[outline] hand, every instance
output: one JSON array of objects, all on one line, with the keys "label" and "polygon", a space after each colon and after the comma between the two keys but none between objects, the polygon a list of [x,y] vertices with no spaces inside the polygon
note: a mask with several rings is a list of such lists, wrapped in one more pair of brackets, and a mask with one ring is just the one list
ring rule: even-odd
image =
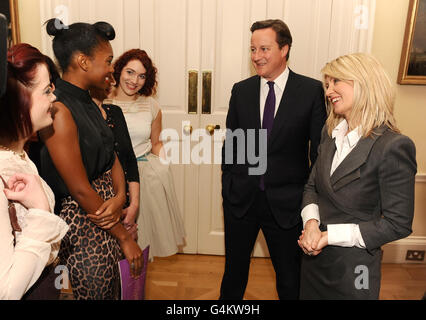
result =
[{"label": "hand", "polygon": [[138,238],[138,226],[135,222],[133,225],[125,226],[125,227],[127,231],[131,236],[133,240],[137,242]]},{"label": "hand", "polygon": [[110,229],[119,222],[122,214],[122,208],[123,204],[121,198],[113,197],[103,203],[94,214],[88,214],[88,218],[99,227],[105,230],[109,230]]},{"label": "hand", "polygon": [[139,230],[137,229],[137,225],[135,222],[137,216],[139,211],[139,207],[137,206],[132,206],[132,203],[130,206],[124,209],[123,210],[123,220],[122,222],[124,226],[129,233],[136,242],[138,238],[137,232]]},{"label": "hand", "polygon": [[32,208],[41,209],[46,211],[50,211],[50,207],[41,181],[39,176],[30,174],[17,173],[9,179],[7,183],[9,188],[3,190],[5,194],[8,199],[13,201],[17,201],[30,210]]},{"label": "hand", "polygon": [[318,225],[318,220],[314,219],[311,219],[306,222],[305,227],[305,228],[302,239],[300,239],[301,244],[306,251],[311,252],[312,252],[317,249],[316,248],[319,240],[320,240],[321,236],[321,232]]},{"label": "hand", "polygon": [[313,253],[313,251],[309,251],[303,246],[302,242],[304,238],[305,230],[302,230],[302,232],[300,236],[298,241],[297,242],[299,246],[306,255],[312,255]]},{"label": "hand", "polygon": [[304,231],[303,229],[302,234],[299,238],[298,243],[301,248],[304,252],[306,254],[311,256],[315,256],[319,254],[322,250],[324,247],[328,245],[328,233],[327,231],[321,232],[321,236],[315,248],[312,248],[312,251],[308,251],[303,245],[302,243],[304,238]]},{"label": "hand", "polygon": [[130,204],[131,205],[124,209],[123,210],[123,214],[122,216],[123,220],[123,224],[134,224],[139,213],[139,206]]},{"label": "hand", "polygon": [[123,252],[130,265],[130,270],[132,278],[137,279],[141,274],[143,266],[144,259],[143,258],[143,252],[137,244],[132,238],[128,237],[125,239],[120,241],[120,245]]},{"label": "hand", "polygon": [[130,206],[124,209],[123,209],[122,213],[123,225],[128,226],[130,226],[135,224],[136,218],[139,212],[139,207],[130,205]]},{"label": "hand", "polygon": [[321,237],[316,247],[317,252],[318,250],[321,251],[324,247],[328,245],[328,231],[325,231],[321,233]]}]

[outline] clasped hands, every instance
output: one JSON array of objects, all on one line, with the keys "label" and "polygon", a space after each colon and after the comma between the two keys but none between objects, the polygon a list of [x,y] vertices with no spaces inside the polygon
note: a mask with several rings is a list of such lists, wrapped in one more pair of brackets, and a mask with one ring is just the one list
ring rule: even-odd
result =
[{"label": "clasped hands", "polygon": [[305,254],[313,256],[317,255],[321,252],[324,247],[328,245],[328,231],[321,232],[318,225],[318,221],[314,219],[310,219],[305,223],[305,228],[302,232],[301,236],[299,237],[298,244]]},{"label": "clasped hands", "polygon": [[116,196],[109,199],[102,204],[94,214],[88,214],[88,218],[99,227],[105,230],[109,230],[115,225],[122,219],[123,219],[122,223],[126,229],[135,241],[137,240],[137,224],[135,223],[136,217],[138,211],[138,207],[129,207],[122,210],[123,202],[121,198]]},{"label": "clasped hands", "polygon": [[115,226],[120,220],[122,213],[122,208],[124,201],[122,198],[123,197],[115,196],[103,202],[101,206],[99,207],[95,213],[91,213],[86,216],[99,227],[104,230],[108,230]]}]

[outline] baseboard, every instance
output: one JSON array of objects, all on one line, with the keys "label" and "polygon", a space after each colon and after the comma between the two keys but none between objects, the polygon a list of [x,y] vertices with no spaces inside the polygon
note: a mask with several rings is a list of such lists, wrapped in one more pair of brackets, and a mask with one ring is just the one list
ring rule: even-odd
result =
[{"label": "baseboard", "polygon": [[426,183],[426,174],[417,174],[415,178],[415,182],[418,183]]},{"label": "baseboard", "polygon": [[414,261],[406,260],[407,250],[426,250],[426,237],[422,236],[412,236],[396,241],[389,243],[382,247],[383,251],[383,256],[382,263],[409,263],[426,264],[426,258],[421,261]]}]

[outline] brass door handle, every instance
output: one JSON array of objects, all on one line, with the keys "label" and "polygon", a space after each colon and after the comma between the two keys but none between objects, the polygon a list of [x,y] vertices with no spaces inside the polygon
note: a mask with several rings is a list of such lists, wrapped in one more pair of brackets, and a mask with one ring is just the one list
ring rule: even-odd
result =
[{"label": "brass door handle", "polygon": [[202,114],[211,114],[211,99],[212,79],[212,72],[210,71],[203,71],[202,74]]},{"label": "brass door handle", "polygon": [[194,70],[190,70],[188,73],[188,114],[197,114],[197,110],[198,106],[197,103],[198,97],[197,92],[198,94],[198,71]]},{"label": "brass door handle", "polygon": [[183,130],[186,135],[190,135],[192,133],[193,129],[194,128],[190,125],[185,125],[183,128]]},{"label": "brass door handle", "polygon": [[216,129],[220,129],[220,125],[214,125],[210,124],[206,126],[206,131],[211,135],[215,134],[214,133],[215,128]]}]

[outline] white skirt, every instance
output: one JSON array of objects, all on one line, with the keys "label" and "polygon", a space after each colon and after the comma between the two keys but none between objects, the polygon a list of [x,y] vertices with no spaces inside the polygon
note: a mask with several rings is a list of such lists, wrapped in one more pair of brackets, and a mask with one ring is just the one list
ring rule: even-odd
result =
[{"label": "white skirt", "polygon": [[150,245],[149,256],[151,262],[154,256],[160,257],[164,257],[172,255],[178,252],[180,246],[184,245],[185,230],[176,195],[172,174],[169,165],[162,164],[158,156],[151,153],[146,157],[147,161],[138,161],[138,165],[140,178],[140,205],[139,214],[137,219],[138,229],[138,243],[142,250]]}]

